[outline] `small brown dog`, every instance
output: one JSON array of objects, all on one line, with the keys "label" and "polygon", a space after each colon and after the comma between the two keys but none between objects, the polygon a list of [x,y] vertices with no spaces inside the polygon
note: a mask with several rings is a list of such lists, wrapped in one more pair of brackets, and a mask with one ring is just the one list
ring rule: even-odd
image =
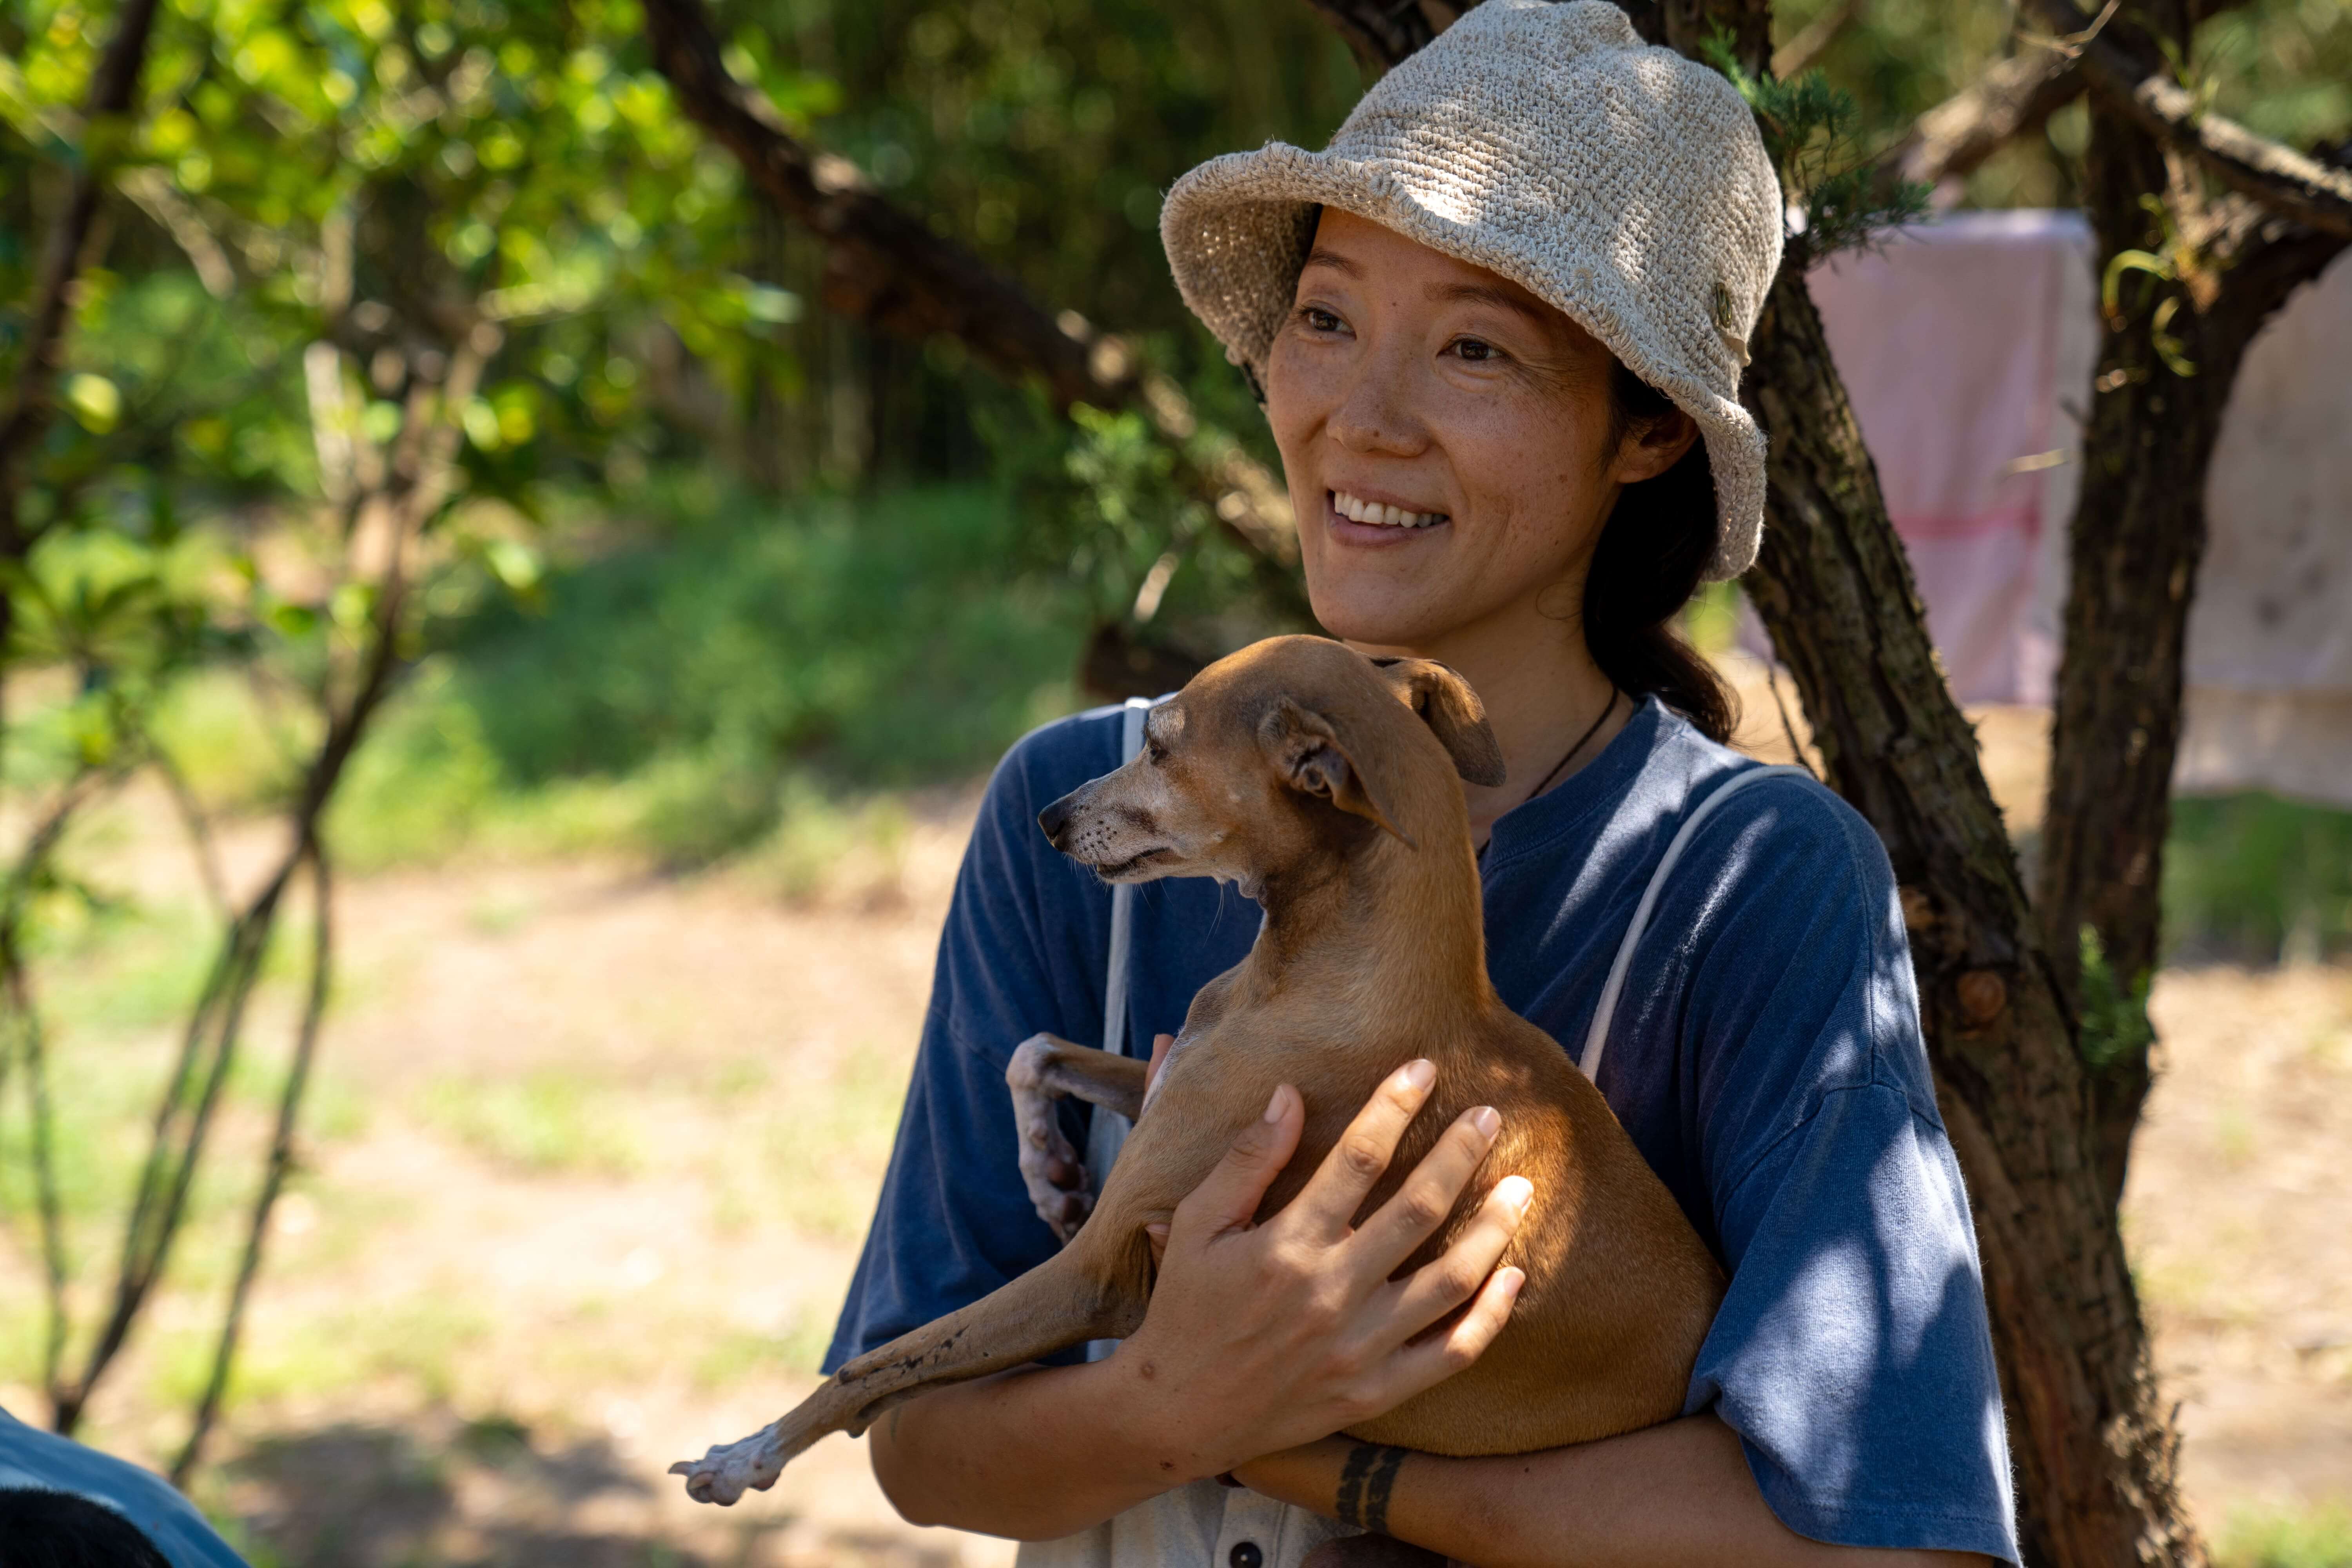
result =
[{"label": "small brown dog", "polygon": [[[1052,1041],[1026,1047],[1010,1076],[1030,1102],[1061,1092],[1140,1113],[1094,1210],[1058,1255],[977,1302],[850,1363],[793,1411],[752,1436],[672,1467],[698,1500],[729,1504],[832,1430],[863,1431],[884,1409],[934,1387],[1012,1368],[1088,1339],[1126,1337],[1143,1320],[1154,1274],[1146,1226],[1167,1220],[1286,1082],[1304,1096],[1305,1132],[1260,1211],[1271,1215],[1297,1194],[1383,1079],[1417,1056],[1436,1065],[1435,1085],[1363,1207],[1377,1210],[1457,1117],[1483,1103],[1500,1110],[1503,1128],[1469,1189],[1404,1269],[1437,1257],[1505,1173],[1528,1176],[1535,1195],[1503,1259],[1527,1275],[1507,1325],[1477,1363],[1349,1433],[1363,1440],[1450,1456],[1524,1452],[1609,1436],[1673,1417],[1724,1287],[1720,1270],[1601,1098],[1558,1043],[1502,1005],[1485,966],[1480,884],[1457,775],[1499,784],[1502,760],[1474,692],[1445,667],[1422,660],[1371,661],[1328,639],[1296,637],[1265,640],[1213,665],[1148,717],[1144,752],[1040,814],[1053,844],[1113,882],[1202,874],[1234,879],[1265,909],[1265,926],[1244,961],[1202,989],[1147,1099],[1141,1063]],[[1067,1149],[1027,1131],[1024,1164],[1035,1192],[1044,1160],[1076,1160]]]}]

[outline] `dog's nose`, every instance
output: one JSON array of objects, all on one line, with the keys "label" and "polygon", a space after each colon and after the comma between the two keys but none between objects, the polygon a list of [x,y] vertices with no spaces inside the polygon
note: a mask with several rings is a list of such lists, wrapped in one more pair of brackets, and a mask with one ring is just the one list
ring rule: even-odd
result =
[{"label": "dog's nose", "polygon": [[1072,815],[1071,803],[1075,795],[1065,796],[1050,804],[1038,814],[1037,822],[1052,845],[1056,850],[1064,848],[1063,838]]}]

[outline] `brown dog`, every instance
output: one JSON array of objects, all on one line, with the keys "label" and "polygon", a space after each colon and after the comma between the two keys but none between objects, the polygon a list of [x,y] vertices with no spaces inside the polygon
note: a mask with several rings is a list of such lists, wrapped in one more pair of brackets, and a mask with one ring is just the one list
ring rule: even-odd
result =
[{"label": "brown dog", "polygon": [[[1436,1084],[1363,1208],[1382,1204],[1456,1118],[1481,1103],[1499,1109],[1503,1127],[1475,1180],[1405,1269],[1437,1257],[1504,1173],[1528,1175],[1535,1196],[1503,1260],[1527,1274],[1508,1324],[1475,1364],[1349,1433],[1364,1440],[1448,1455],[1524,1452],[1599,1438],[1673,1417],[1723,1289],[1721,1272],[1595,1090],[1552,1039],[1501,1005],[1485,966],[1480,886],[1457,775],[1498,784],[1502,761],[1475,694],[1444,666],[1412,659],[1376,664],[1331,641],[1304,637],[1269,639],[1217,662],[1148,716],[1144,752],[1040,814],[1054,845],[1114,882],[1200,874],[1235,879],[1265,910],[1265,925],[1245,960],[1202,989],[1147,1100],[1140,1063],[1054,1042],[1024,1049],[1032,1096],[1065,1092],[1140,1113],[1095,1209],[1060,1254],[977,1302],[850,1363],[793,1411],[754,1436],[673,1467],[697,1499],[729,1504],[832,1430],[863,1431],[882,1410],[929,1389],[1016,1366],[1088,1339],[1126,1337],[1143,1320],[1153,1277],[1146,1225],[1166,1221],[1286,1081],[1302,1092],[1307,1119],[1294,1157],[1266,1195],[1262,1218],[1294,1197],[1383,1079],[1417,1056],[1435,1063]],[[1042,1156],[1075,1160],[1066,1148],[1031,1143]]]}]

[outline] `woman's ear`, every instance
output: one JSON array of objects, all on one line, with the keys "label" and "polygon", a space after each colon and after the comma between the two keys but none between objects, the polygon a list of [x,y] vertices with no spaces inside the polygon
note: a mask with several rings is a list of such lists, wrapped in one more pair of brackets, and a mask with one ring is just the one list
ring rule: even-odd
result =
[{"label": "woman's ear", "polygon": [[1675,466],[1690,449],[1699,435],[1695,420],[1678,406],[1663,416],[1633,425],[1620,440],[1612,478],[1622,486],[1655,479]]}]

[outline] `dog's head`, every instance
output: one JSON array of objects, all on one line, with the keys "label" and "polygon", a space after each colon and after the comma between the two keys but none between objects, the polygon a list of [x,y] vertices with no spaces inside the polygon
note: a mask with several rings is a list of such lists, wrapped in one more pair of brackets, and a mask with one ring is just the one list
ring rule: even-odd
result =
[{"label": "dog's head", "polygon": [[1287,636],[1255,644],[1213,664],[1144,718],[1144,746],[1133,761],[1046,806],[1038,821],[1055,847],[1113,882],[1202,875],[1238,881],[1248,891],[1314,855],[1349,852],[1383,832],[1416,848],[1423,837],[1465,831],[1458,776],[1488,785],[1503,782],[1503,760],[1475,691],[1449,668],[1423,659],[1371,660],[1326,638]]}]

